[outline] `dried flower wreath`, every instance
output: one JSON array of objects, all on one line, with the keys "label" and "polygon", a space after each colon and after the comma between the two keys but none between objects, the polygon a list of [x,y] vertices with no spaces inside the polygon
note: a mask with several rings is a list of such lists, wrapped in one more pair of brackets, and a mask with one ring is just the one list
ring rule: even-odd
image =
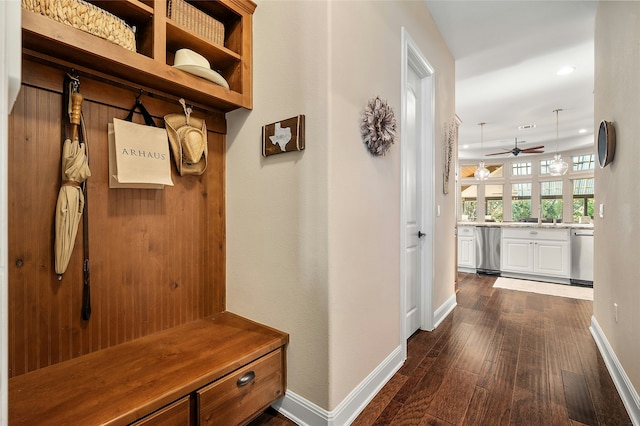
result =
[{"label": "dried flower wreath", "polygon": [[361,132],[363,141],[370,153],[377,157],[385,154],[393,143],[396,135],[396,122],[393,109],[383,100],[377,95],[368,102],[362,115]]},{"label": "dried flower wreath", "polygon": [[453,153],[453,149],[457,128],[455,124],[455,120],[452,120],[450,124],[445,124],[445,129],[444,131],[445,135],[444,158],[445,165],[444,163],[443,186],[443,193],[446,194],[448,193],[448,187]]}]

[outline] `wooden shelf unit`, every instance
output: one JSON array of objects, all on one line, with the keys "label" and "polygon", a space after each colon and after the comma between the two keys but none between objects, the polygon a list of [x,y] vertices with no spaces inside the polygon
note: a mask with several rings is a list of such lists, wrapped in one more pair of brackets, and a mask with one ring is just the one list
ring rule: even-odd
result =
[{"label": "wooden shelf unit", "polygon": [[[167,2],[163,0],[147,0],[143,2],[136,0],[90,0],[88,1],[121,18],[128,24],[136,27],[136,52],[132,52],[114,43],[27,10],[22,12],[23,47],[46,56],[52,62],[63,61],[126,81],[133,85],[138,85],[225,112],[240,108],[252,109],[252,15],[256,5],[250,0],[225,0],[192,2],[201,10],[224,24],[225,28],[224,47],[211,42],[167,17]],[[230,90],[172,67],[175,51],[181,48],[188,48],[204,56],[210,63],[229,83]]]},{"label": "wooden shelf unit", "polygon": [[[201,253],[204,259],[193,260],[199,266],[183,272],[184,262],[172,267],[166,251],[159,250],[151,256],[172,272],[154,271],[163,278],[153,281],[149,273],[133,284],[123,278],[102,291],[110,293],[109,304],[94,303],[92,322],[78,325],[79,317],[59,316],[61,304],[52,294],[48,308],[56,322],[47,325],[72,334],[69,352],[59,347],[50,349],[64,355],[35,366],[18,365],[20,372],[9,380],[9,423],[14,424],[150,425],[230,424],[246,424],[286,391],[286,347],[289,335],[224,311],[224,113],[239,108],[252,109],[252,15],[256,6],[251,0],[188,1],[225,25],[224,45],[216,45],[167,17],[167,0],[86,0],[136,27],[136,52],[28,10],[22,11],[23,72],[22,111],[13,113],[12,147],[22,153],[34,146],[55,146],[30,132],[35,127],[58,133],[60,73],[75,67],[80,73],[87,122],[92,136],[92,215],[101,217],[92,222],[93,235],[102,235],[100,227],[113,220],[145,221],[144,232],[150,231],[156,244],[162,248],[166,227],[188,228],[186,235],[202,235],[202,239],[181,241],[172,249],[200,247],[188,253]],[[181,98],[207,112],[209,147],[209,168],[203,177],[185,177],[171,189],[151,194],[129,189],[115,192],[107,188],[106,123],[130,106],[136,89],[158,93],[145,99],[156,119],[178,108],[173,100]],[[12,291],[31,307],[42,301],[30,298],[34,294],[51,294],[47,280],[54,279],[44,262],[22,261],[25,238],[17,237],[9,252],[20,260],[12,272]],[[172,67],[175,51],[187,47],[204,56],[228,82],[230,90]],[[109,267],[92,269],[92,283],[107,282],[106,274],[128,274],[124,256],[133,259],[150,251],[144,244],[131,246],[126,254],[108,258],[100,251],[108,245],[92,246],[93,259],[109,259]],[[28,330],[12,343],[17,354],[25,354],[42,329],[19,322],[23,304],[12,306],[13,322]],[[58,183],[48,176],[59,176],[59,155],[38,157],[38,171],[52,187]],[[54,193],[47,185],[37,187],[46,209],[34,208],[26,214],[28,223],[50,223],[39,212],[48,210]],[[197,215],[189,224],[174,219],[176,214],[165,207],[179,204]],[[65,274],[64,291],[69,291],[81,276],[72,272]],[[50,233],[41,233],[36,244],[50,245]],[[135,310],[129,307],[131,288],[138,290]],[[31,361],[50,351],[47,342],[31,357]],[[26,106],[33,100],[43,108],[30,109]],[[137,240],[133,234],[119,242]],[[21,169],[19,161],[13,164],[13,171]],[[100,296],[100,284],[91,293]],[[109,323],[110,331],[98,328]],[[246,374],[256,379],[245,382]],[[110,236],[114,245],[119,238]],[[115,315],[119,321],[107,321]],[[166,236],[184,234],[167,232]]]}]

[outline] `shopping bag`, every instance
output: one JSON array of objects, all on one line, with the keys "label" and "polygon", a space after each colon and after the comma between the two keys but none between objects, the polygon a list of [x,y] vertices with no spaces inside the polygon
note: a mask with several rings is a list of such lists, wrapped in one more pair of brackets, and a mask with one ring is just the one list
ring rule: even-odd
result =
[{"label": "shopping bag", "polygon": [[127,188],[162,189],[164,185],[172,186],[170,157],[168,137],[165,129],[155,127],[148,113],[142,114],[149,125],[137,124],[126,120],[132,118],[134,108],[144,108],[141,103],[137,102],[130,112],[129,116],[124,120],[114,118],[112,123],[108,123],[109,149],[109,160],[110,188]]}]

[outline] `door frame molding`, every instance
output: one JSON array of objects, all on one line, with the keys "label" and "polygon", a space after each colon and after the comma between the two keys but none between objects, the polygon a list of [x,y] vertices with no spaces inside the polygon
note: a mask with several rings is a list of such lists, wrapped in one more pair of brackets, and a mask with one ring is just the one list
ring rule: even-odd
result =
[{"label": "door frame molding", "polygon": [[[424,239],[421,261],[421,272],[420,306],[422,315],[420,329],[427,330],[433,330],[433,312],[434,230],[435,170],[434,158],[435,122],[435,70],[426,59],[406,29],[401,27],[401,129],[406,128],[407,120],[406,102],[407,80],[409,67],[413,68],[421,79],[420,110],[422,118],[419,130],[421,140],[420,177],[424,183],[421,188],[425,189],[420,206],[421,224],[426,235]],[[400,275],[400,322],[403,354],[406,359],[407,334],[405,325],[406,305],[405,301],[407,289],[406,284],[405,255],[406,239],[405,224],[407,216],[406,207],[407,193],[403,177],[400,184],[401,199],[400,212],[400,248],[401,252]],[[400,131],[401,177],[405,174],[407,163],[405,156],[406,132]]]}]

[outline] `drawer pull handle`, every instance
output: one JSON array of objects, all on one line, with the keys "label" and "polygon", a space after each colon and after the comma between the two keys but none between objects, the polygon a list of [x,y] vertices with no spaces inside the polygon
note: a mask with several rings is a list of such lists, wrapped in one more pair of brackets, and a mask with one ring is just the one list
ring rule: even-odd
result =
[{"label": "drawer pull handle", "polygon": [[237,381],[237,387],[241,387],[245,386],[250,383],[255,379],[255,372],[253,371],[249,371],[240,377]]},{"label": "drawer pull handle", "polygon": [[535,235],[539,233],[536,231],[530,231],[531,236],[532,235]]}]

